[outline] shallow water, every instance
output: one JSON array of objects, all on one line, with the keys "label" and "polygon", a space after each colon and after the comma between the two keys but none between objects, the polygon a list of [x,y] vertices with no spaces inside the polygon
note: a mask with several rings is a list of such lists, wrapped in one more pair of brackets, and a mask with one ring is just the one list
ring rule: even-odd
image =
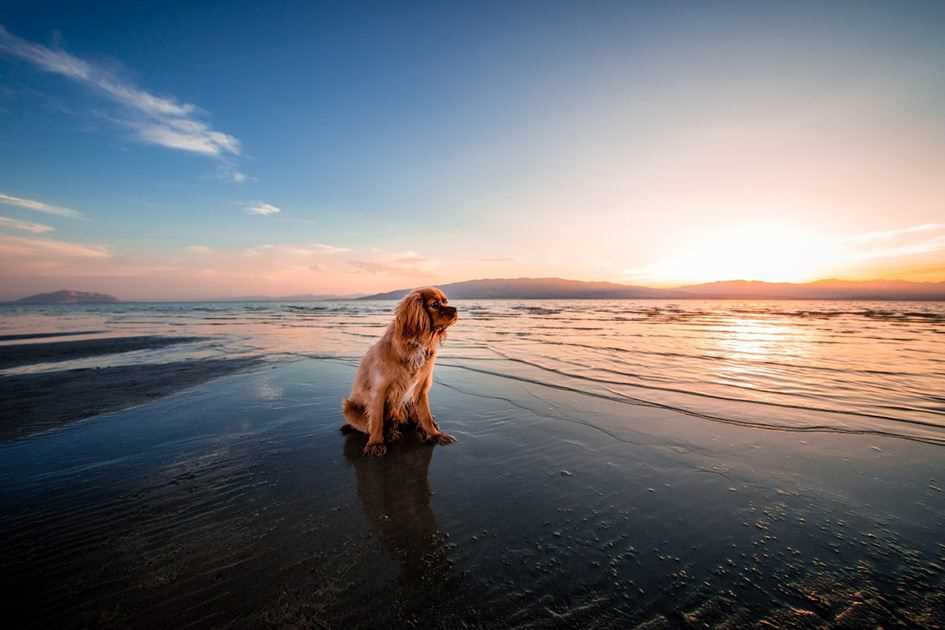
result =
[{"label": "shallow water", "polygon": [[354,373],[354,361],[305,358],[224,377],[138,407],[99,416],[23,439],[0,443],[0,581],[7,601],[5,617],[15,627],[436,627],[594,628],[789,627],[940,627],[945,620],[945,499],[942,447],[908,440],[847,434],[800,435],[718,423],[651,406],[639,406],[450,366],[440,367],[431,400],[442,426],[460,439],[449,447],[422,446],[409,431],[384,459],[361,457],[364,436],[341,436],[338,403]]},{"label": "shallow water", "polygon": [[[717,421],[766,428],[815,432],[868,432],[945,444],[945,303],[906,302],[573,300],[545,301],[456,301],[462,315],[441,355],[442,362],[522,381],[551,385],[638,404],[664,406]],[[26,341],[3,338],[30,333],[73,331],[87,333],[52,340],[159,334],[202,337],[194,343],[51,363],[34,363],[0,371],[0,375],[71,368],[259,355],[275,360],[297,357],[357,358],[379,336],[389,321],[394,302],[346,302],[310,303],[179,303],[52,307],[0,307],[0,347]]]}]

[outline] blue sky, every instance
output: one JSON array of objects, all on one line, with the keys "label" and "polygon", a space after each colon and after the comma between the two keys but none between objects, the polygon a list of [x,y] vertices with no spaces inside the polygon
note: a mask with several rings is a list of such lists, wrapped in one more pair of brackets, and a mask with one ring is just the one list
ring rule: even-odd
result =
[{"label": "blue sky", "polygon": [[[711,274],[794,280],[823,274],[944,279],[945,85],[945,6],[941,3],[685,3],[441,3],[400,5],[231,2],[86,7],[28,2],[0,12],[0,299],[51,288],[104,290],[135,298],[367,291],[488,276],[549,275],[649,284],[725,279]],[[77,210],[81,218],[50,214],[49,207]]]}]

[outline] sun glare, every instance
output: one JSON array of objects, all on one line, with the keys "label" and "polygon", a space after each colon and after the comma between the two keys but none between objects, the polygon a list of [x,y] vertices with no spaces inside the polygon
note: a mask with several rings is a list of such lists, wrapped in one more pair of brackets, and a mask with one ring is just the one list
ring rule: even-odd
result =
[{"label": "sun glare", "polygon": [[828,274],[836,255],[825,238],[793,226],[773,224],[752,224],[719,229],[693,239],[676,251],[673,257],[627,275],[658,282],[677,283],[696,283],[739,279],[775,282],[801,282],[813,280]]}]

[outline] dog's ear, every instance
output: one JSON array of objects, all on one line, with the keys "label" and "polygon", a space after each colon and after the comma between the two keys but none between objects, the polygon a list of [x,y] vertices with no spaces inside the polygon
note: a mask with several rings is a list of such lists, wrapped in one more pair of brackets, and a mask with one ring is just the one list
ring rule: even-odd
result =
[{"label": "dog's ear", "polygon": [[418,291],[414,291],[401,301],[396,310],[395,317],[395,327],[401,338],[408,339],[418,338],[427,334],[431,331],[431,327],[429,317],[424,307],[422,294]]}]

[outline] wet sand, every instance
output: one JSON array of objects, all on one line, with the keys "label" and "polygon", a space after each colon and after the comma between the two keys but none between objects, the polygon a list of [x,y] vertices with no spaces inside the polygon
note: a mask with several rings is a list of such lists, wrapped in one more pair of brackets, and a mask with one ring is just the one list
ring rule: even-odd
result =
[{"label": "wet sand", "polygon": [[441,426],[460,440],[449,448],[421,445],[410,432],[384,459],[361,458],[362,436],[341,436],[339,402],[349,387],[355,364],[338,360],[301,360],[229,375],[133,408],[65,425],[58,430],[0,443],[0,562],[7,619],[26,627],[511,627],[546,628],[941,627],[945,624],[945,453],[941,446],[900,438],[740,427],[650,406],[635,405],[445,365],[439,367],[432,403]]},{"label": "wet sand", "polygon": [[[199,337],[149,336],[121,337],[30,343],[0,346],[0,369],[39,363],[68,361],[83,358],[108,355],[141,350],[153,350],[184,343],[199,341]],[[7,339],[34,338],[38,335],[8,335]],[[42,334],[43,337],[56,337],[63,336],[67,333]],[[75,335],[87,333],[70,333]]]},{"label": "wet sand", "polygon": [[233,359],[199,359],[165,363],[53,371],[0,377],[0,440],[22,437],[49,429],[65,423],[125,408],[168,395],[224,375],[256,366],[261,361],[251,358]]},{"label": "wet sand", "polygon": [[84,331],[54,332],[32,333],[4,334],[0,334],[0,342],[13,341],[17,341],[29,339],[50,338],[54,338],[85,335],[103,334],[109,332],[104,330],[86,330]]}]

